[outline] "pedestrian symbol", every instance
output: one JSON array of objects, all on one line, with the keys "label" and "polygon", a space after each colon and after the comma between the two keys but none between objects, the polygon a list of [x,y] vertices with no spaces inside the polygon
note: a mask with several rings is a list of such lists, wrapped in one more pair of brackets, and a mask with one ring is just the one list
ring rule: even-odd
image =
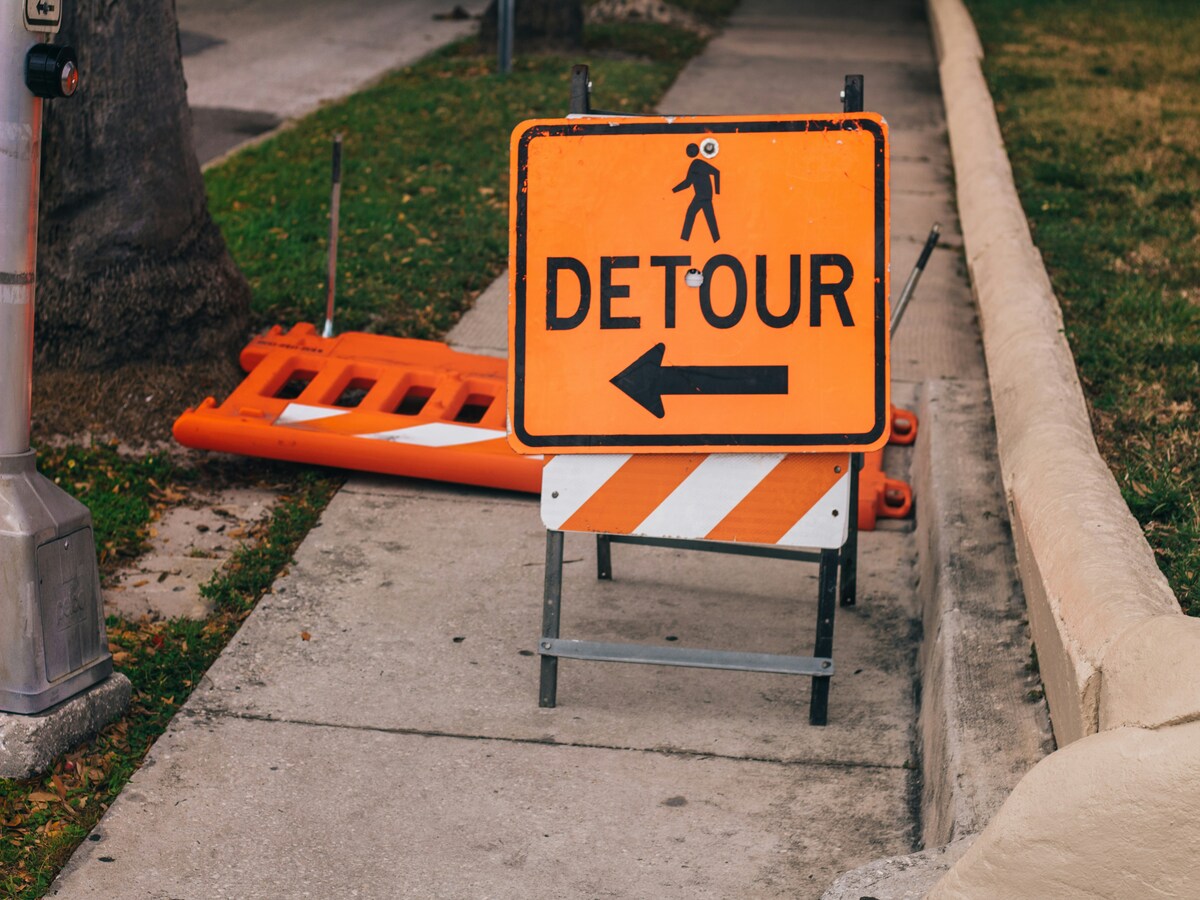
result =
[{"label": "pedestrian symbol", "polygon": [[687,209],[681,237],[685,241],[689,241],[697,212],[703,213],[714,243],[719,241],[720,237],[713,206],[713,196],[720,193],[720,173],[718,169],[707,162],[697,158],[701,153],[699,145],[690,142],[686,149],[686,154],[693,160],[688,169],[685,179],[672,189],[675,194],[691,186],[694,192],[693,198]]}]

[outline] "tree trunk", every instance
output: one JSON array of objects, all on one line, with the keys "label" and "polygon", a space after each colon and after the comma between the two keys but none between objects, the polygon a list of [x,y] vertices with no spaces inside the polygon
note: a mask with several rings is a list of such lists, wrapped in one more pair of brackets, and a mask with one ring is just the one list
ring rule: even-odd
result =
[{"label": "tree trunk", "polygon": [[[516,52],[546,49],[576,48],[581,46],[584,20],[583,0],[513,0],[515,5],[514,28],[514,46]],[[491,0],[482,17],[480,28],[480,42],[485,51],[495,51],[497,44],[498,15],[497,0]]]},{"label": "tree trunk", "polygon": [[229,255],[220,232],[208,214],[205,189],[193,145],[180,52],[174,0],[77,0],[64,4],[61,42],[76,47],[82,83],[74,98],[45,102],[36,314],[36,357],[41,366],[95,369],[132,361],[176,363],[234,353],[245,338],[250,289]]}]

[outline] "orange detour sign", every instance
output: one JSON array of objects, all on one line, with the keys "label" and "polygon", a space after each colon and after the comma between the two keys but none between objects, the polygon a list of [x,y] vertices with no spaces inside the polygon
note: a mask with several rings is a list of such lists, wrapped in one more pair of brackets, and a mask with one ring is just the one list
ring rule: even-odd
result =
[{"label": "orange detour sign", "polygon": [[888,126],[878,115],[861,113],[829,116],[579,118],[525,122],[512,135],[510,287],[509,441],[521,453],[828,451],[870,450],[886,444],[889,429],[888,290]]}]

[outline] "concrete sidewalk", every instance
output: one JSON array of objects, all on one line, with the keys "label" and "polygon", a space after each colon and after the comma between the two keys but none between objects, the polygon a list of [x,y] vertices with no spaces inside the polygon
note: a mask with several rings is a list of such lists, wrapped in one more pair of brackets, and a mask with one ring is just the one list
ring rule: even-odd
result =
[{"label": "concrete sidewalk", "polygon": [[[919,636],[915,536],[909,528],[863,534],[859,606],[837,613],[829,726],[807,726],[807,678],[562,662],[557,710],[538,709],[536,695],[544,536],[535,499],[495,492],[382,478],[355,478],[339,493],[280,579],[209,673],[133,780],[57,881],[50,895],[64,898],[493,897],[818,897],[836,874],[879,857],[910,852],[918,835],[914,684]],[[947,379],[983,382],[984,371],[951,202],[949,162],[932,51],[921,9],[912,2],[827,4],[786,0],[747,0],[723,34],[687,69],[662,103],[663,112],[737,113],[836,110],[844,74],[865,74],[867,108],[885,114],[892,133],[893,281],[898,289],[935,218],[946,234],[893,349],[897,403],[913,404],[924,381]],[[588,637],[807,654],[814,625],[815,566],[651,548],[615,547],[613,582],[597,582],[590,540],[567,536],[563,633]],[[495,286],[450,337],[462,347],[503,353],[505,295]],[[907,456],[893,453],[888,471],[906,478]]]}]

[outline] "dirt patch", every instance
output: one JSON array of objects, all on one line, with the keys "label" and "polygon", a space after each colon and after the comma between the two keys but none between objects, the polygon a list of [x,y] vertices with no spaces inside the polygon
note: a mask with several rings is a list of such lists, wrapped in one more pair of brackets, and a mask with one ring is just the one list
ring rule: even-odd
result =
[{"label": "dirt patch", "polygon": [[180,414],[210,395],[223,400],[243,378],[245,374],[233,359],[215,359],[177,365],[138,362],[112,369],[92,371],[49,370],[35,372],[33,386],[33,436],[35,444],[63,441],[86,442],[88,438],[114,440],[132,448],[171,442],[171,426]]}]

